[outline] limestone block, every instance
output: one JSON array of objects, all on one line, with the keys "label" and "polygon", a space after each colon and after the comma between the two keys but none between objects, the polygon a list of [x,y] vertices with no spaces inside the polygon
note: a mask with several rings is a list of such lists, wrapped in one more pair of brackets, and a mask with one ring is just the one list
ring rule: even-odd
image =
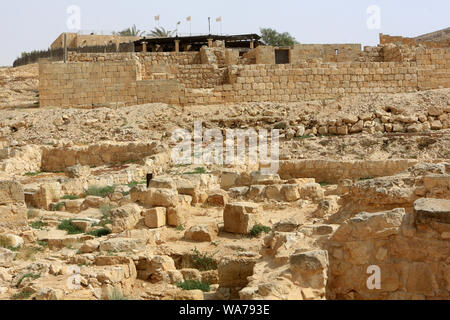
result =
[{"label": "limestone block", "polygon": [[256,258],[240,257],[223,257],[218,266],[219,285],[223,288],[242,288],[248,285],[248,277],[253,275],[256,262]]},{"label": "limestone block", "polygon": [[13,180],[9,180],[5,181],[0,181],[0,205],[5,205],[15,203],[23,203],[25,202],[23,186],[18,182]]},{"label": "limestone block", "polygon": [[147,192],[144,203],[146,205],[154,207],[164,207],[168,208],[172,207],[176,207],[178,203],[178,194],[177,190],[167,189],[158,189],[150,188]]},{"label": "limestone block", "polygon": [[255,224],[255,220],[259,210],[257,205],[253,203],[243,202],[239,202],[237,203],[230,203],[225,207],[223,216],[224,218],[224,229],[226,232],[243,234],[247,234]]},{"label": "limestone block", "polygon": [[209,225],[204,225],[194,226],[185,232],[184,237],[187,240],[195,241],[200,242],[210,242],[214,240],[217,236],[218,234],[218,229],[217,225],[213,224]]},{"label": "limestone block", "polygon": [[125,231],[134,229],[138,222],[140,222],[142,209],[136,204],[127,204],[127,205],[111,210],[112,228],[113,233],[117,233]]},{"label": "limestone block", "polygon": [[427,223],[433,221],[450,224],[450,200],[440,199],[432,199],[422,198],[417,200],[414,204],[415,221],[422,223]]},{"label": "limestone block", "polygon": [[149,209],[144,211],[145,225],[150,228],[158,228],[162,227],[166,225],[167,218],[166,213],[167,213],[167,209],[163,207],[157,207],[155,208]]}]

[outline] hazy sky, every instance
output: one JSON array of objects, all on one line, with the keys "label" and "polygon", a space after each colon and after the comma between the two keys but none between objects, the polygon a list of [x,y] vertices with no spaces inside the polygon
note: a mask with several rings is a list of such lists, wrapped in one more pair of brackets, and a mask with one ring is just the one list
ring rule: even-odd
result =
[{"label": "hazy sky", "polygon": [[[68,15],[67,8],[72,5],[77,5],[81,10],[81,30],[111,31],[120,30],[135,24],[139,29],[150,30],[156,26],[154,15],[161,15],[160,26],[174,31],[177,21],[183,21],[179,28],[180,33],[189,33],[189,25],[186,21],[186,16],[192,16],[192,34],[208,34],[208,17],[212,17],[212,33],[220,33],[220,24],[215,22],[216,17],[223,16],[223,34],[258,33],[260,27],[271,27],[281,32],[288,31],[301,43],[361,43],[365,45],[378,45],[378,33],[383,33],[392,35],[415,36],[449,27],[450,23],[450,0],[265,0],[158,0],[42,0],[36,1],[26,0],[0,0],[0,37],[2,45],[0,52],[0,65],[10,65],[24,51],[47,49],[56,37],[63,32],[70,32],[67,26]],[[368,29],[367,24],[368,17],[367,8],[372,5],[377,5],[381,10],[381,29]]]}]

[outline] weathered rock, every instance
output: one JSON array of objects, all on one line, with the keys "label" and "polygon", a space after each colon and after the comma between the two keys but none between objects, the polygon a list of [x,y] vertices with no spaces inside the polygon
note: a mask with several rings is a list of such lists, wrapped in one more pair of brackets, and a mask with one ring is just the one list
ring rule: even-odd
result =
[{"label": "weathered rock", "polygon": [[313,183],[309,183],[300,187],[300,191],[299,189],[301,199],[308,199],[317,202],[321,201],[324,197],[324,191],[320,185],[321,184]]},{"label": "weathered rock", "polygon": [[281,192],[284,197],[284,200],[288,202],[298,201],[296,200],[300,199],[300,197],[299,186],[294,184],[290,185],[282,185]]},{"label": "weathered rock", "polygon": [[200,242],[210,242],[217,237],[218,231],[217,225],[212,224],[210,225],[204,225],[194,226],[190,228],[190,229],[186,231],[184,236],[186,240],[188,240]]},{"label": "weathered rock", "polygon": [[82,211],[83,205],[85,201],[84,199],[77,199],[73,200],[64,200],[66,211],[73,213],[78,213]]},{"label": "weathered rock", "polygon": [[196,269],[181,269],[180,271],[185,281],[193,280],[194,281],[202,281],[202,275],[200,271]]},{"label": "weathered rock", "polygon": [[13,261],[14,257],[15,257],[15,253],[12,251],[8,249],[0,247],[0,263],[7,263]]},{"label": "weathered rock", "polygon": [[3,246],[11,248],[18,248],[24,245],[24,240],[20,237],[16,235],[12,234],[0,234],[0,244],[3,244]]},{"label": "weathered rock", "polygon": [[80,244],[83,243],[88,240],[93,240],[94,238],[93,236],[80,234],[75,234],[77,235],[71,235],[57,236],[50,238],[47,239],[47,241],[48,245],[51,250],[64,248],[65,247],[72,247]]},{"label": "weathered rock", "polygon": [[443,127],[443,125],[441,121],[440,120],[436,120],[432,122],[431,123],[431,130],[441,130]]},{"label": "weathered rock", "polygon": [[97,240],[87,240],[80,249],[81,252],[84,253],[90,253],[94,252],[98,250],[100,246],[100,242]]},{"label": "weathered rock", "polygon": [[186,220],[186,213],[184,208],[178,206],[177,208],[168,208],[167,211],[167,224],[170,226],[177,227],[185,224]]},{"label": "weathered rock", "polygon": [[440,107],[435,106],[428,108],[428,114],[431,116],[440,116],[444,113],[444,109]]},{"label": "weathered rock", "polygon": [[4,205],[16,203],[25,203],[24,191],[23,187],[19,182],[11,180],[7,181],[0,181],[0,205]]},{"label": "weathered rock", "polygon": [[153,207],[165,207],[167,208],[172,207],[176,207],[178,203],[178,194],[177,190],[167,189],[158,189],[150,188],[147,192],[145,199],[144,204]]},{"label": "weathered rock", "polygon": [[221,259],[218,267],[219,283],[220,287],[227,288],[242,288],[248,285],[248,277],[253,276],[256,260],[255,258],[239,257],[225,257]]},{"label": "weathered rock", "polygon": [[146,241],[142,239],[122,238],[113,238],[101,242],[100,246],[100,250],[102,251],[123,252],[128,252],[134,250],[143,250],[145,249]]},{"label": "weathered rock", "polygon": [[134,229],[138,222],[140,222],[142,209],[138,205],[134,204],[127,204],[127,205],[111,210],[111,217],[112,221],[113,233],[117,233],[122,232],[128,230]]},{"label": "weathered rock", "polygon": [[131,201],[137,203],[137,202],[142,203],[144,203],[147,195],[147,187],[144,185],[138,185],[136,186],[130,190],[130,193]]},{"label": "weathered rock", "polygon": [[40,188],[38,195],[38,204],[39,208],[45,209],[48,210],[53,202],[58,202],[60,199],[62,192],[61,184],[57,182],[52,182],[54,183],[46,183],[41,185]]},{"label": "weathered rock", "polygon": [[78,228],[84,232],[86,232],[87,229],[91,227],[92,223],[91,221],[81,220],[72,220],[71,223],[74,226]]},{"label": "weathered rock", "polygon": [[66,171],[69,175],[70,178],[84,178],[89,177],[91,173],[91,169],[89,166],[75,165],[76,166],[68,167],[66,170]]},{"label": "weathered rock", "polygon": [[398,234],[405,214],[405,209],[395,209],[395,210],[377,213],[361,213],[346,221],[336,232],[333,236],[334,239],[338,241],[362,240],[384,238],[389,236]]},{"label": "weathered rock", "polygon": [[113,202],[118,202],[124,198],[124,195],[122,193],[118,192],[113,192],[113,193],[109,195],[109,199]]},{"label": "weathered rock", "polygon": [[103,198],[95,196],[88,196],[84,199],[83,208],[83,209],[94,208],[100,208],[101,206],[109,204],[109,198]]},{"label": "weathered rock", "polygon": [[158,207],[150,209],[144,211],[145,225],[150,228],[159,228],[165,226],[167,221],[167,209],[163,207]]},{"label": "weathered rock", "polygon": [[433,221],[450,224],[450,200],[438,199],[432,199],[422,198],[417,200],[414,204],[415,217],[416,221],[423,223],[427,223]]},{"label": "weathered rock", "polygon": [[171,257],[167,256],[143,256],[140,257],[136,266],[137,271],[139,279],[143,280],[147,280],[153,282],[159,282],[158,275],[160,272],[175,271],[177,270],[174,261]]},{"label": "weathered rock", "polygon": [[201,272],[201,281],[205,283],[212,284],[218,284],[219,282],[219,278],[218,271],[216,270],[208,270],[210,271],[205,271]]},{"label": "weathered rock", "polygon": [[256,204],[247,202],[241,202],[237,203],[230,203],[225,207],[223,216],[224,218],[224,229],[226,232],[244,234],[248,234],[248,233],[255,223],[255,219],[258,212],[258,207]]},{"label": "weathered rock", "polygon": [[47,288],[42,288],[35,294],[34,299],[37,300],[50,300],[55,301],[60,300],[64,297],[64,293],[63,290],[59,289]]},{"label": "weathered rock", "polygon": [[234,186],[236,185],[236,181],[237,181],[239,177],[239,173],[238,172],[230,171],[225,171],[227,172],[222,172],[221,177],[220,185],[223,190],[228,190]]},{"label": "weathered rock", "polygon": [[149,186],[150,188],[159,189],[173,189],[173,190],[177,189],[177,187],[174,181],[170,178],[157,177],[152,179]]},{"label": "weathered rock", "polygon": [[212,206],[223,207],[228,203],[228,195],[226,191],[222,190],[216,190],[206,193],[208,194],[207,203]]},{"label": "weathered rock", "polygon": [[300,228],[301,223],[295,219],[291,218],[291,219],[282,220],[274,225],[273,230],[277,232],[293,232],[298,229],[299,226]]},{"label": "weathered rock", "polygon": [[308,297],[308,299],[319,299],[324,297],[328,277],[327,272],[329,262],[328,259],[328,252],[324,250],[315,250],[312,251],[295,254],[290,257],[290,267],[293,282],[304,288],[309,288],[319,290],[314,296]]}]

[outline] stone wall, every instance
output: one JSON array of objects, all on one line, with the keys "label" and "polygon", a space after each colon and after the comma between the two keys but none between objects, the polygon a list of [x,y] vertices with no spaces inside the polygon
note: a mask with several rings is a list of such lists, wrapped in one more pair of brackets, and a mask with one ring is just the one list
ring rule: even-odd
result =
[{"label": "stone wall", "polygon": [[[398,300],[449,299],[450,285],[450,269],[448,263],[450,252],[449,224],[443,221],[439,221],[439,216],[433,211],[438,211],[439,207],[430,207],[430,219],[424,221],[419,218],[417,209],[413,214],[406,213],[403,208],[385,212],[373,213],[362,213],[348,220],[338,228],[331,240],[329,250],[330,263],[327,290],[328,299],[391,299]],[[379,288],[367,286],[374,283],[368,278],[374,273],[368,269],[371,265],[380,269],[380,284]],[[443,216],[448,213],[450,201],[447,201],[447,209],[439,213]],[[437,201],[433,199],[421,199],[420,201]],[[436,200],[442,202],[446,200]]]},{"label": "stone wall", "polygon": [[[135,41],[141,39],[141,37],[133,36],[102,35],[80,35],[76,33],[66,33],[67,44],[68,48],[75,48],[91,46],[100,46],[109,45],[115,43],[117,46],[121,43],[126,43]],[[64,32],[51,44],[51,49],[64,48]]]},{"label": "stone wall", "polygon": [[419,45],[419,44],[429,48],[445,48],[450,46],[450,39],[449,39],[442,41],[419,41],[413,38],[402,37],[400,36],[395,36],[385,35],[381,33],[380,36],[380,45],[393,44],[400,44],[408,46],[415,46]]},{"label": "stone wall", "polygon": [[323,160],[292,160],[280,161],[280,165],[278,173],[282,179],[315,178],[317,182],[337,183],[343,179],[349,179],[356,180],[369,177],[380,177],[398,174],[417,164],[417,160],[407,160],[399,159],[397,160],[377,160],[365,161],[359,160],[345,161]]},{"label": "stone wall", "polygon": [[450,88],[450,49],[442,49],[438,48],[436,49],[430,49],[421,51],[417,55],[417,62],[419,66],[418,73],[418,88],[421,90],[440,88]]},{"label": "stone wall", "polygon": [[361,52],[361,44],[300,44],[295,46],[291,49],[290,58],[292,63],[296,63],[306,59],[314,59],[321,58],[325,62],[333,62],[356,61],[356,60]]},{"label": "stone wall", "polygon": [[77,146],[72,148],[62,147],[44,147],[42,150],[42,162],[41,171],[52,172],[63,171],[67,168],[72,166],[79,165],[96,167],[104,165],[122,165],[127,162],[140,161],[144,158],[156,154],[155,149],[157,145],[156,143],[105,143],[101,144],[86,146]]},{"label": "stone wall", "polygon": [[136,87],[137,73],[136,62],[132,61],[125,61],[121,62],[81,63],[41,63],[39,67],[40,81],[39,86],[41,107],[57,106],[62,107],[87,106],[93,106],[108,103],[121,103],[127,105],[132,105],[137,103]]},{"label": "stone wall", "polygon": [[[378,60],[382,55],[395,62],[335,62],[325,63],[319,59],[288,64],[229,65],[221,68],[216,64],[189,64],[197,59],[191,53],[173,54],[152,53],[148,54],[119,54],[89,55],[95,62],[51,63],[41,63],[40,68],[40,92],[41,106],[90,107],[105,104],[133,105],[144,101],[186,105],[273,101],[274,102],[293,102],[301,100],[336,98],[342,96],[377,93],[398,93],[450,87],[450,49],[439,48],[431,49],[418,48],[407,50],[395,47],[378,50],[371,56],[359,53],[358,59],[367,60]],[[268,63],[274,56],[274,51],[269,47],[260,46],[255,50],[257,63]],[[220,61],[212,50],[208,56],[209,60]],[[153,83],[148,82],[137,84],[140,80],[157,81]],[[109,60],[100,63],[102,56]],[[78,60],[84,55],[76,55]],[[119,61],[112,61],[115,59],[126,59]],[[170,85],[165,89],[164,84]]]}]

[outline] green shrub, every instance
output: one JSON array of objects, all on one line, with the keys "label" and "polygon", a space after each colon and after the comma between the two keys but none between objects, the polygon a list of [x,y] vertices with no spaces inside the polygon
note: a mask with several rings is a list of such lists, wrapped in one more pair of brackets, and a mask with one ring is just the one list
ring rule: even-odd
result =
[{"label": "green shrub", "polygon": [[83,233],[83,230],[73,225],[72,224],[72,220],[63,220],[57,228],[59,229],[57,230],[62,230],[67,231],[69,235],[79,234]]},{"label": "green shrub", "polygon": [[202,271],[217,270],[218,266],[217,263],[212,257],[205,253],[205,254],[199,252],[197,248],[196,248],[192,250],[192,254],[190,255],[192,262],[194,268],[199,270]]},{"label": "green shrub", "polygon": [[177,283],[177,286],[182,289],[185,290],[200,290],[204,292],[210,292],[210,285],[206,283],[199,281],[192,280],[188,280],[186,281],[181,283]]},{"label": "green shrub", "polygon": [[144,185],[148,182],[144,181],[139,181],[141,182],[135,181],[131,181],[133,182],[130,182],[127,186],[131,189],[137,186],[138,185],[142,185],[140,184]]},{"label": "green shrub", "polygon": [[99,229],[86,233],[89,235],[96,237],[100,237],[108,235],[111,233],[108,229],[104,228],[100,229]]},{"label": "green shrub", "polygon": [[272,229],[269,227],[261,225],[256,225],[250,230],[249,235],[251,237],[257,237],[262,233],[267,233],[271,232]]},{"label": "green shrub", "polygon": [[36,279],[40,278],[40,274],[36,274],[29,273],[22,275],[19,279],[16,285],[16,287],[20,287],[19,286],[23,281],[23,280],[27,278],[31,278],[35,280]]},{"label": "green shrub", "polygon": [[48,243],[46,241],[38,240],[36,243],[40,246],[46,248],[44,247],[48,247]]},{"label": "green shrub", "polygon": [[184,231],[185,229],[183,225],[180,225],[176,227],[176,230],[179,231]]},{"label": "green shrub", "polygon": [[12,298],[14,300],[24,300],[30,298],[32,294],[30,291],[26,292],[23,290],[18,293],[13,295]]},{"label": "green shrub", "polygon": [[79,199],[79,197],[75,195],[66,195],[61,198],[63,200],[75,200]]},{"label": "green shrub", "polygon": [[40,220],[33,222],[31,225],[32,228],[35,229],[39,230],[43,229],[43,228],[48,226],[49,225],[41,220]]},{"label": "green shrub", "polygon": [[108,196],[114,192],[115,188],[114,186],[100,187],[96,186],[92,186],[90,187],[89,187],[85,194],[87,196],[95,196],[99,197],[104,198]]},{"label": "green shrub", "polygon": [[312,136],[308,134],[309,135],[305,135],[297,137],[296,138],[296,139],[300,139],[300,140],[312,138]]},{"label": "green shrub", "polygon": [[190,172],[186,172],[183,174],[188,175],[205,174],[207,173],[207,170],[203,167],[198,167],[193,170],[195,171]]},{"label": "green shrub", "polygon": [[329,185],[329,183],[327,182],[321,182],[320,185],[321,187],[325,187]]},{"label": "green shrub", "polygon": [[55,204],[52,211],[60,211],[65,205],[65,203],[64,202],[60,202],[56,204]]},{"label": "green shrub", "polygon": [[39,171],[35,172],[29,172],[25,173],[25,176],[32,177],[37,176],[43,173],[42,171]]},{"label": "green shrub", "polygon": [[104,227],[105,225],[110,224],[112,223],[111,216],[111,210],[115,208],[114,206],[109,206],[111,205],[103,204],[99,209],[102,214],[101,222],[92,226],[100,226]]}]

